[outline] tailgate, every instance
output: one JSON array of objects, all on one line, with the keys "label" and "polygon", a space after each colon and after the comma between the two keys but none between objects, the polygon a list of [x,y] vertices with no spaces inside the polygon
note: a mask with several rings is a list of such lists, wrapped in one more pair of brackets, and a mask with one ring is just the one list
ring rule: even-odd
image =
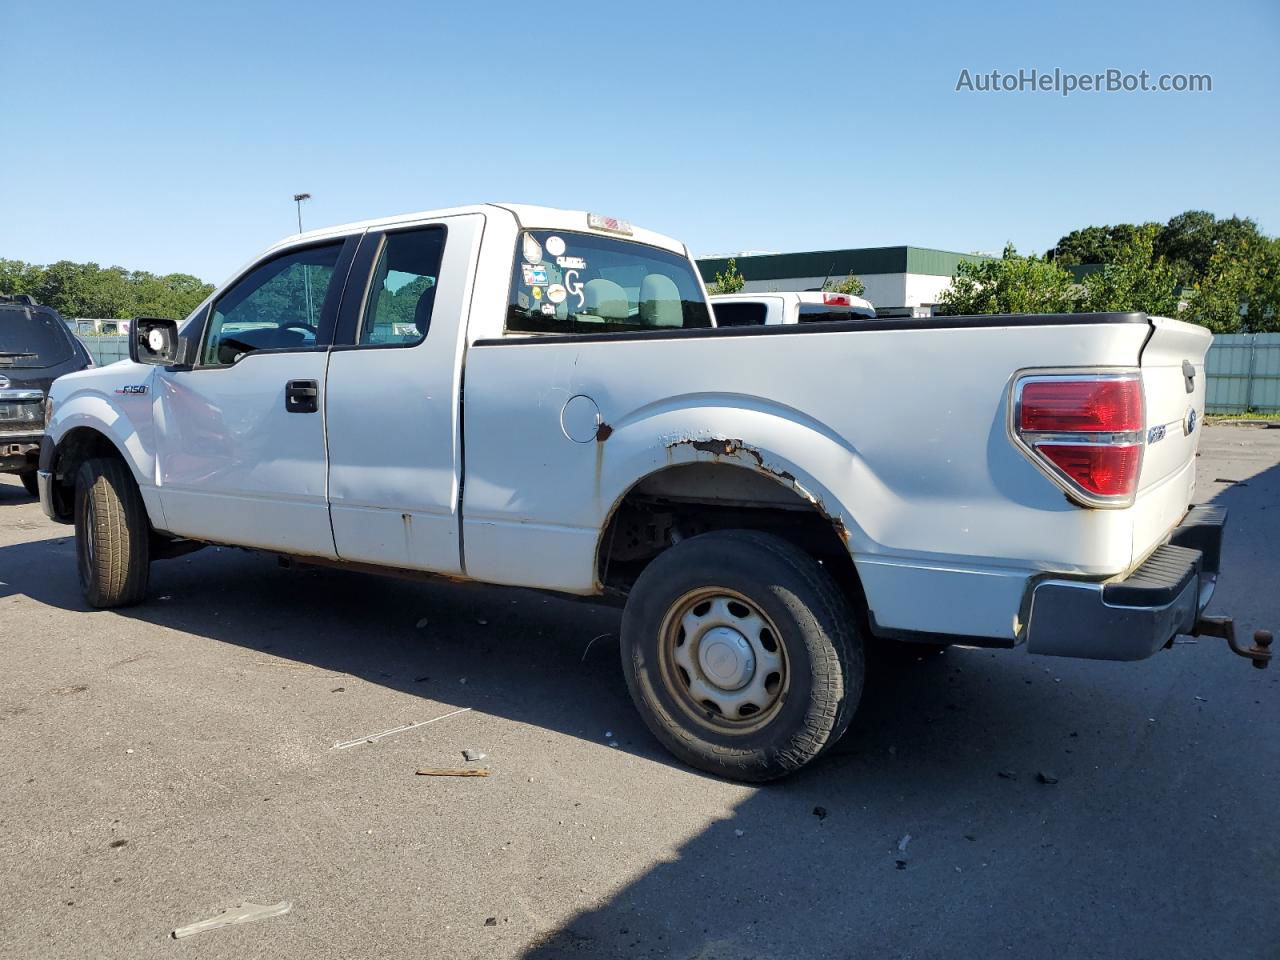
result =
[{"label": "tailgate", "polygon": [[1182,518],[1193,498],[1195,482],[1195,460],[1205,406],[1205,356],[1213,338],[1205,327],[1165,318],[1151,317],[1152,333],[1141,354],[1141,369],[1145,395],[1147,440],[1139,481],[1135,513],[1133,556],[1135,563],[1150,553]]}]

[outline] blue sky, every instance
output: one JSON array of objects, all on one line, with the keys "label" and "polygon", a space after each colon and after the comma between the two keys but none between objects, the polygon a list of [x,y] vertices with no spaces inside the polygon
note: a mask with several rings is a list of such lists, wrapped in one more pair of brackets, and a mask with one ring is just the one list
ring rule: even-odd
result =
[{"label": "blue sky", "polygon": [[[510,200],[600,211],[678,236],[697,253],[750,249],[782,251],[906,243],[966,251],[1045,248],[1074,226],[1163,218],[1189,208],[1253,216],[1270,235],[1280,233],[1280,4],[1273,2],[1067,3],[616,3],[97,3],[9,0],[0,7],[0,98],[7,142],[0,154],[0,256],[38,262],[68,259],[189,273],[217,282],[259,249],[294,230],[293,192],[309,191],[306,227],[477,201]],[[1212,74],[1213,93],[956,93],[958,74],[1033,68],[1088,73],[1107,69]]]}]

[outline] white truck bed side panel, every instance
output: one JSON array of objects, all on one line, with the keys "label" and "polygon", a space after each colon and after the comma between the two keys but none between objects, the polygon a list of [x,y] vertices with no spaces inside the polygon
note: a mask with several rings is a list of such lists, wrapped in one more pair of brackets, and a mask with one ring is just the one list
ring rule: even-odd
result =
[{"label": "white truck bed side panel", "polygon": [[[464,513],[468,573],[477,578],[584,592],[595,590],[595,539],[618,498],[647,473],[683,462],[714,460],[764,472],[799,489],[844,525],[855,559],[916,559],[966,567],[1111,575],[1131,563],[1132,523],[1127,511],[1080,510],[1018,452],[1006,435],[1008,387],[1015,370],[1033,366],[1135,365],[1149,326],[1131,323],[810,333],[778,336],[667,338],[595,342],[545,340],[474,346],[468,354],[465,403],[467,476]],[[603,441],[576,443],[561,428],[561,412],[577,394],[592,398],[610,429]],[[706,440],[734,440],[727,455]],[[528,555],[544,560],[530,574]]]}]

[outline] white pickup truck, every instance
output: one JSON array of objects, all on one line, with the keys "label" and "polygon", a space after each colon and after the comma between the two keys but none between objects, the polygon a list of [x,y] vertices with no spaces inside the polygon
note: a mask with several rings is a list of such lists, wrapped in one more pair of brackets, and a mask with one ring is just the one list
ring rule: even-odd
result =
[{"label": "white pickup truck", "polygon": [[75,525],[79,576],[87,603],[100,608],[135,603],[145,596],[150,562],[207,543],[244,546],[313,563],[469,580],[625,600],[621,645],[627,682],[644,719],[661,742],[686,762],[727,777],[765,781],[803,767],[839,739],[858,703],[864,679],[864,644],[874,637],[1027,649],[1041,654],[1123,660],[1143,658],[1210,622],[1202,616],[1218,572],[1224,512],[1191,503],[1209,334],[1202,328],[1139,314],[962,317],[715,328],[699,275],[682,243],[610,218],[529,206],[479,205],[354,224],[289,238],[254,259],[183,321],[138,319],[128,361],[61,377],[52,387],[37,484],[48,516]]},{"label": "white pickup truck", "polygon": [[717,327],[735,327],[875,319],[875,307],[868,300],[849,294],[819,291],[784,291],[780,292],[720,294],[709,297]]}]

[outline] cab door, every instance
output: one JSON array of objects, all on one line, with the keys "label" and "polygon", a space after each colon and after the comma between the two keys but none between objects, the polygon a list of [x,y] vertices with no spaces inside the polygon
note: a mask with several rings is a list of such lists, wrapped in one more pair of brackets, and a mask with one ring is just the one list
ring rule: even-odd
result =
[{"label": "cab door", "polygon": [[328,373],[329,504],[337,556],[347,560],[445,573],[462,573],[459,522],[462,458],[460,402],[465,331],[475,262],[484,223],[483,214],[466,214],[370,232],[363,239],[350,275]]},{"label": "cab door", "polygon": [[207,310],[192,368],[157,371],[157,479],[166,526],[171,533],[191,538],[321,557],[335,556],[326,497],[327,468],[325,410],[326,367],[341,296],[356,241],[338,239],[290,249],[257,263],[219,294]]}]

